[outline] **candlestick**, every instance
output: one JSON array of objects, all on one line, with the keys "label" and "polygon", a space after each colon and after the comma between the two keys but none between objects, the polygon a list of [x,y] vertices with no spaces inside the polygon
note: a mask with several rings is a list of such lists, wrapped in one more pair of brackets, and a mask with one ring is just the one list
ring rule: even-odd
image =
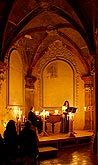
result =
[{"label": "candlestick", "polygon": [[55,114],[58,114],[59,110],[55,110]]},{"label": "candlestick", "polygon": [[43,124],[43,130],[41,134],[43,136],[48,136],[47,132],[45,130],[45,121],[46,111],[44,109],[42,113],[41,113]]},{"label": "candlestick", "polygon": [[25,116],[23,114],[23,122],[25,122]]},{"label": "candlestick", "polygon": [[21,118],[21,116],[20,107],[19,109],[19,113],[18,111],[19,115],[19,122]]},{"label": "candlestick", "polygon": [[73,130],[73,125],[74,113],[70,112],[67,114],[67,117],[69,117],[69,137],[75,137]]}]

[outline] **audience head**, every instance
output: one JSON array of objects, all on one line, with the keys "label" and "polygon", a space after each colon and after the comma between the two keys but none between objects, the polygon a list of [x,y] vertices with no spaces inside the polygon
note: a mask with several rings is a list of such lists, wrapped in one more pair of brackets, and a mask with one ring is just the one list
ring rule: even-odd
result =
[{"label": "audience head", "polygon": [[10,131],[16,130],[15,121],[13,120],[9,120],[9,122],[7,124],[6,129],[8,130],[12,130]]},{"label": "audience head", "polygon": [[27,120],[25,123],[25,128],[30,128],[31,126],[31,121]]}]

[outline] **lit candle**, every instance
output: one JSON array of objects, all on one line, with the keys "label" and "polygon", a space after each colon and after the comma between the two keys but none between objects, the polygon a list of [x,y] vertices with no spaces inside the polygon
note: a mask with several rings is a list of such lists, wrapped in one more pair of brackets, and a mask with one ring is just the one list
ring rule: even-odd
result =
[{"label": "lit candle", "polygon": [[55,114],[58,114],[58,110],[55,110]]},{"label": "lit candle", "polygon": [[84,111],[86,111],[86,109],[88,108],[84,107]]},{"label": "lit candle", "polygon": [[43,110],[43,117],[45,117],[45,110]]},{"label": "lit candle", "polygon": [[5,121],[3,124],[6,129],[7,124]]},{"label": "lit candle", "polygon": [[43,134],[45,131],[45,116],[46,114],[44,109],[42,113],[43,119]]},{"label": "lit candle", "polygon": [[21,114],[20,107],[18,112],[19,114],[19,122],[21,118]]},{"label": "lit candle", "polygon": [[70,112],[69,113],[68,115],[67,113],[67,117],[69,117],[69,120],[73,120],[74,117],[74,113]]},{"label": "lit candle", "polygon": [[25,122],[25,116],[23,116],[23,122]]},{"label": "lit candle", "polygon": [[45,113],[46,116],[49,116],[49,112],[47,110]]}]

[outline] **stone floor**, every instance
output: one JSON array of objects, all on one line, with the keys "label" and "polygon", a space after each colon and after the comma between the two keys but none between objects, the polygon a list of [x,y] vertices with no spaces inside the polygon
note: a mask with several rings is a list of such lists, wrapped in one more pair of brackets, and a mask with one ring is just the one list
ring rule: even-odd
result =
[{"label": "stone floor", "polygon": [[82,147],[70,149],[62,150],[63,151],[58,151],[57,157],[53,158],[45,158],[45,159],[40,161],[40,165],[98,165],[98,159],[97,155],[96,155],[91,152],[91,148],[88,146],[82,146]]}]

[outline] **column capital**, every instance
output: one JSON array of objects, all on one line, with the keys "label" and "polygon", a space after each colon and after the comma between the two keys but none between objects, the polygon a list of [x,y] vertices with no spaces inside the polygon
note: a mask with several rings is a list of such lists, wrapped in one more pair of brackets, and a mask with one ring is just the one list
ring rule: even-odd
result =
[{"label": "column capital", "polygon": [[26,82],[25,87],[27,88],[34,89],[34,84],[37,79],[35,76],[26,76],[25,78]]},{"label": "column capital", "polygon": [[88,83],[93,82],[93,76],[91,75],[85,75],[87,76],[82,76],[82,81],[83,79],[85,83]]},{"label": "column capital", "polygon": [[84,81],[84,87],[86,88],[89,87],[87,88],[92,87],[93,87],[93,76],[92,75],[88,75],[86,76],[82,76],[82,80]]}]

